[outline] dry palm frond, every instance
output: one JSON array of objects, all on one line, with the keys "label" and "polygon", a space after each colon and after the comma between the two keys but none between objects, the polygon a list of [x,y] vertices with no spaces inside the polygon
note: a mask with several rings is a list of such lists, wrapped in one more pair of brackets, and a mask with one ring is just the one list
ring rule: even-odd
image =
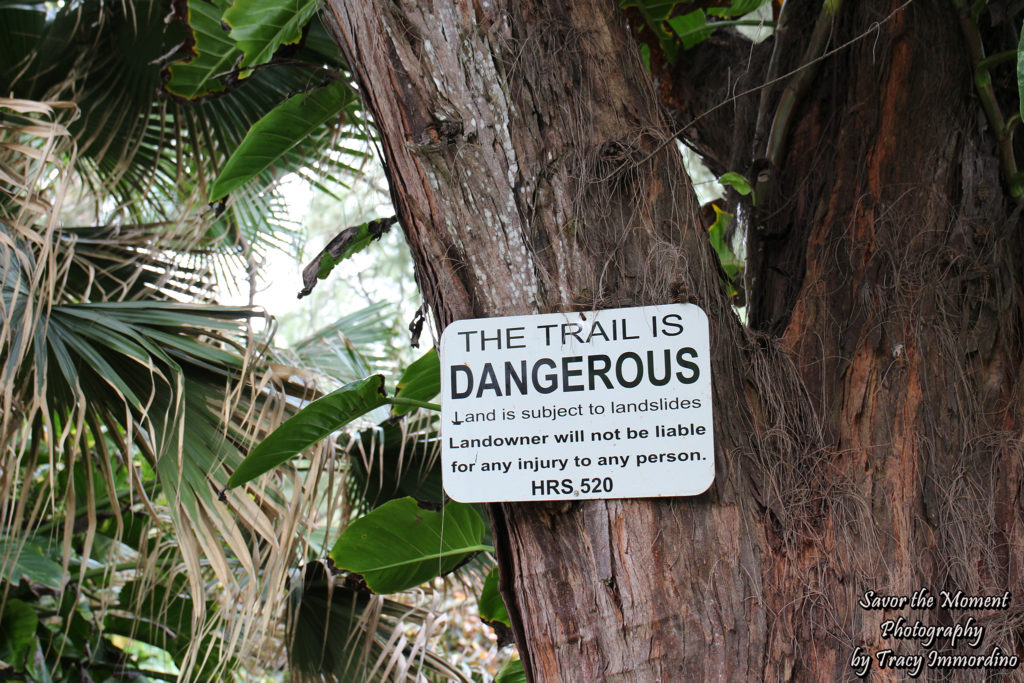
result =
[{"label": "dry palm frond", "polygon": [[[72,102],[0,99],[0,580],[18,576],[24,557],[57,558],[58,583],[76,600],[89,601],[100,628],[163,647],[175,656],[183,680],[213,679],[235,664],[267,656],[266,642],[280,642],[286,579],[297,558],[324,556],[326,544],[362,502],[349,500],[352,474],[330,444],[245,491],[218,496],[229,473],[249,447],[317,391],[307,380],[323,374],[273,365],[247,323],[260,314],[249,307],[211,307],[212,264],[227,259],[252,263],[250,246],[273,211],[273,194],[236,197],[220,220],[204,207],[203,187],[252,122],[306,77],[295,71],[259,71],[237,101],[228,96],[192,107],[159,99],[142,73],[153,64],[130,50],[103,49],[103,31],[128,16],[140,50],[164,29],[161,3],[115,3],[77,3],[68,19],[90,29],[82,32],[64,22],[61,36],[85,35],[83,44],[51,39],[47,45],[70,49],[66,68],[54,69],[44,49],[27,56],[10,83]],[[395,618],[387,630],[365,629],[384,646],[370,663],[370,671],[406,677],[416,657],[431,663],[420,639],[408,644]],[[310,361],[321,362],[343,344],[347,356],[329,371],[360,373],[369,367],[347,337],[330,332],[304,346]],[[74,189],[92,197],[81,228],[61,224]],[[355,468],[379,479],[384,461],[374,455]],[[302,149],[281,168],[298,168]],[[344,166],[337,158],[324,172]]]},{"label": "dry palm frond", "polygon": [[[299,526],[316,493],[294,480],[290,497],[266,481],[254,499],[245,493],[218,498],[230,468],[237,464],[253,436],[275,427],[288,410],[285,394],[296,390],[263,369],[264,344],[252,336],[246,322],[259,313],[251,309],[185,303],[208,296],[210,278],[204,268],[180,268],[174,257],[199,232],[187,221],[103,228],[61,228],[58,218],[73,169],[75,146],[65,127],[74,110],[69,104],[0,100],[0,172],[5,180],[0,208],[0,261],[3,297],[0,301],[0,505],[0,576],[18,576],[27,543],[44,543],[79,590],[93,579],[114,580],[104,572],[97,576],[89,563],[102,548],[118,547],[136,566],[117,581],[132,587],[115,600],[107,622],[133,636],[150,621],[170,620],[171,625],[147,635],[176,655],[183,678],[216,676],[238,655],[274,633],[288,569],[293,565]],[[150,615],[133,621],[124,614]]]},{"label": "dry palm frond", "polygon": [[[20,386],[16,378],[19,368],[30,353],[35,331],[45,324],[50,302],[54,300],[67,260],[53,246],[53,235],[57,228],[55,205],[59,205],[66,191],[69,165],[68,156],[75,146],[65,127],[76,111],[73,104],[66,102],[36,102],[0,97],[0,191],[0,218],[5,228],[0,234],[0,269],[3,275],[3,296],[0,300],[0,416],[0,445],[5,455],[4,478],[0,490],[0,500],[12,500],[11,489],[20,483],[14,479],[18,464],[25,454],[26,440],[20,440],[21,447],[14,449],[12,441],[25,424],[31,422],[45,403],[45,377],[37,377],[31,386]],[[9,520],[0,516],[0,526],[6,527]]]}]

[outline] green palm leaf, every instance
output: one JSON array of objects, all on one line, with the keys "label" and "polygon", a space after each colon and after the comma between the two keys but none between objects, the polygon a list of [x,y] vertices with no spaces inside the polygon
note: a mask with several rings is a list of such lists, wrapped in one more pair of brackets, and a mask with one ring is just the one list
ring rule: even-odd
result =
[{"label": "green palm leaf", "polygon": [[373,374],[392,370],[393,362],[383,346],[392,339],[391,319],[394,315],[394,304],[381,301],[343,316],[294,344],[279,356],[281,362],[313,369],[325,375],[338,384],[346,384]]},{"label": "green palm leaf", "polygon": [[388,419],[376,426],[359,432],[348,446],[351,482],[349,498],[350,504],[358,510],[365,512],[392,499],[409,496],[418,500],[440,504],[444,499],[440,461],[440,444],[437,434],[437,421],[435,416],[421,417],[409,416],[398,422]]},{"label": "green palm leaf", "polygon": [[[65,10],[51,15],[44,4],[0,4],[0,24],[21,27],[18,44],[27,48],[20,51],[0,51],[0,86],[19,97],[32,98],[57,91],[73,93],[82,115],[69,127],[79,144],[77,167],[92,196],[112,196],[118,208],[118,220],[142,223],[178,218],[183,209],[194,211],[205,203],[208,187],[254,123],[294,93],[305,91],[323,81],[324,64],[339,66],[337,49],[321,38],[308,41],[318,47],[299,46],[288,61],[262,68],[245,79],[216,78],[216,73],[193,74],[191,87],[225,81],[222,95],[197,101],[175,100],[159,93],[168,52],[176,74],[189,57],[172,51],[194,32],[234,43],[218,23],[227,3],[196,2],[192,15],[200,25],[199,30],[185,23],[186,15],[167,23],[164,3],[151,0],[127,4],[69,3]],[[220,239],[232,246],[265,244],[274,240],[290,239],[279,199],[272,191],[238,195],[217,218],[212,211],[190,228],[194,238]],[[326,146],[336,141],[337,125],[323,124],[258,175],[259,189],[264,190],[286,173],[298,171],[315,159],[319,185],[343,184],[362,162],[363,152],[344,153],[345,143],[332,146],[343,154],[325,154]],[[360,139],[358,108],[353,100],[344,118],[353,125],[344,135]],[[324,30],[315,19],[311,36],[320,36]],[[219,68],[228,55],[215,59]],[[202,54],[219,54],[216,48]]]}]

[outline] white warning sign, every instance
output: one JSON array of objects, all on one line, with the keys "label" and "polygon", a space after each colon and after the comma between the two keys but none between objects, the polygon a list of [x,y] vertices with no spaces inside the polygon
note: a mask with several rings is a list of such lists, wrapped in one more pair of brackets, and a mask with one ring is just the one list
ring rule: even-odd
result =
[{"label": "white warning sign", "polygon": [[698,495],[708,489],[715,477],[708,317],[692,303],[657,306],[455,321],[443,331],[440,348],[442,383],[442,461],[445,491],[455,500],[463,502],[529,501]]}]

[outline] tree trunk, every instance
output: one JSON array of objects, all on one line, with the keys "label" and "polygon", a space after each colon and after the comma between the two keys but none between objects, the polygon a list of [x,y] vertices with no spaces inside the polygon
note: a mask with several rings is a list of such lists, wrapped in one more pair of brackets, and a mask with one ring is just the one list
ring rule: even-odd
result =
[{"label": "tree trunk", "polygon": [[[1020,380],[1019,219],[1001,199],[991,140],[980,130],[958,18],[946,8],[850,3],[831,26],[833,47],[871,30],[823,62],[797,112],[776,183],[778,200],[751,241],[756,333],[741,326],[726,301],[689,181],[624,18],[611,2],[385,2],[329,0],[338,36],[380,134],[394,202],[417,265],[418,281],[440,329],[455,319],[690,301],[700,304],[711,320],[717,478],[710,492],[694,498],[491,505],[504,593],[522,657],[533,681],[832,680],[851,678],[850,658],[856,647],[928,653],[916,641],[884,639],[880,621],[900,615],[929,624],[963,622],[966,612],[864,611],[856,604],[865,591],[909,595],[918,588],[1022,596],[1022,460],[1015,394]],[[1020,650],[1024,611],[1016,600],[1007,610],[969,613],[989,626],[981,649]],[[813,11],[778,37],[779,63],[791,62],[816,19]],[[982,676],[975,670],[952,672],[955,679]]]},{"label": "tree trunk", "polygon": [[[809,674],[841,671],[856,645],[872,652],[892,647],[907,653],[928,653],[914,642],[882,638],[881,622],[899,616],[929,624],[954,624],[973,617],[987,628],[981,654],[996,645],[1022,656],[1021,620],[1024,609],[1021,413],[1016,396],[1021,388],[1020,211],[1013,210],[1001,185],[995,138],[975,97],[968,47],[955,10],[941,3],[855,3],[834,22],[833,45],[856,41],[824,63],[794,127],[780,179],[784,199],[766,230],[773,236],[750,240],[760,259],[751,320],[760,328],[780,333],[820,418],[826,449],[779,484],[782,491],[799,491],[800,507],[790,506],[790,518],[769,527],[770,561],[768,607],[777,622],[768,657],[776,666],[771,678],[784,677],[786,667],[810,667]],[[1014,594],[1009,611],[924,610],[870,611],[856,606],[865,591],[908,596],[921,587],[980,595]],[[796,642],[834,642],[817,663],[806,661]],[[982,680],[984,671],[955,671],[954,680]],[[786,541],[807,522],[811,524],[798,547]],[[932,670],[924,675],[940,679],[946,671]]]}]

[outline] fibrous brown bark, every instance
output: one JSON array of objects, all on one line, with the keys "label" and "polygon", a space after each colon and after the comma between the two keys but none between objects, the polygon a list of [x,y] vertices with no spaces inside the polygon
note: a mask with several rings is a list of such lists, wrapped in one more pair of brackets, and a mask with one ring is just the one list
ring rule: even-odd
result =
[{"label": "fibrous brown bark", "polygon": [[[833,44],[853,43],[823,64],[813,94],[802,106],[780,177],[785,196],[770,231],[776,236],[750,242],[760,253],[761,287],[754,298],[753,323],[780,333],[819,414],[827,450],[806,495],[815,515],[812,543],[786,549],[787,529],[769,535],[774,548],[769,605],[780,624],[770,649],[780,677],[786,666],[807,667],[794,643],[831,635],[872,652],[890,647],[909,653],[922,651],[914,644],[881,638],[879,625],[895,613],[863,610],[855,605],[865,591],[908,596],[921,587],[993,596],[1010,589],[1016,600],[1009,611],[896,610],[895,615],[927,624],[956,623],[971,615],[988,628],[981,653],[996,645],[1020,655],[1024,603],[1021,429],[1017,396],[1021,382],[1020,216],[1001,187],[994,136],[974,99],[972,72],[956,10],[940,4],[860,3],[835,18]],[[840,671],[847,662],[839,648],[810,671]],[[954,680],[982,680],[983,671],[954,671]],[[939,679],[950,672],[925,670],[924,677]]]},{"label": "fibrous brown bark", "polygon": [[[908,594],[921,587],[993,594],[1022,587],[1021,455],[1015,393],[1020,378],[1019,223],[1002,201],[990,169],[991,145],[978,129],[955,15],[945,7],[903,8],[877,1],[844,8],[834,22],[833,46],[873,30],[824,62],[814,78],[815,96],[801,103],[779,179],[781,202],[767,219],[772,237],[752,240],[760,292],[752,308],[754,324],[775,336],[743,330],[729,309],[673,139],[620,13],[611,2],[384,2],[330,0],[339,39],[379,130],[396,208],[415,258],[419,283],[441,329],[454,319],[691,300],[703,306],[712,321],[717,483],[704,496],[673,500],[617,500],[562,504],[502,504],[491,514],[505,593],[523,658],[534,681],[839,680],[852,677],[848,662],[854,647],[884,648],[877,626],[885,614],[856,607],[864,590]],[[1009,611],[978,614],[992,626],[985,643],[1020,648],[1021,603]],[[959,616],[923,614],[927,624]],[[807,36],[810,29],[794,25],[791,36]]]}]

